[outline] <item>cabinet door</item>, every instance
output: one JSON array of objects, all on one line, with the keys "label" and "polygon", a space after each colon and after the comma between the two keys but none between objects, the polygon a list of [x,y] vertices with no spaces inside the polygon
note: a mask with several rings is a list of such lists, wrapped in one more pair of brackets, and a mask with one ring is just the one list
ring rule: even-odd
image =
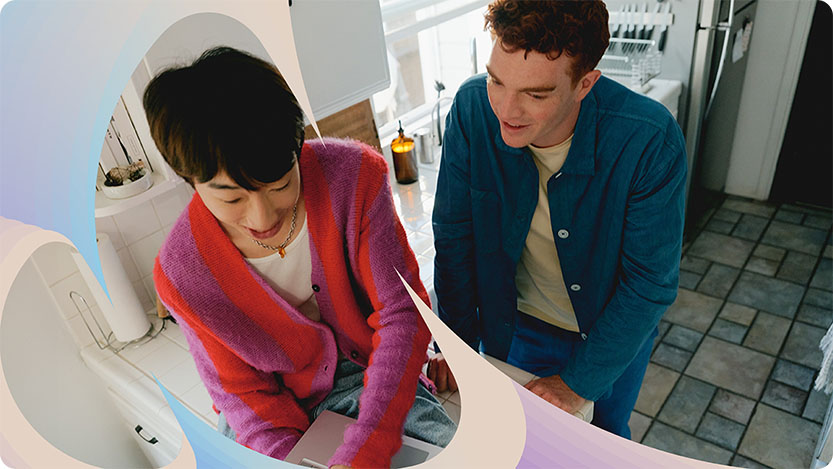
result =
[{"label": "cabinet door", "polygon": [[293,31],[300,68],[315,119],[321,119],[370,97],[374,93],[387,88],[390,83],[380,5],[376,0],[355,1],[333,0],[292,0],[290,10]]},{"label": "cabinet door", "polygon": [[167,428],[158,418],[140,411],[121,396],[109,388],[109,393],[130,429],[133,437],[154,468],[164,467],[172,462],[178,455],[181,447],[182,433],[179,429]]}]

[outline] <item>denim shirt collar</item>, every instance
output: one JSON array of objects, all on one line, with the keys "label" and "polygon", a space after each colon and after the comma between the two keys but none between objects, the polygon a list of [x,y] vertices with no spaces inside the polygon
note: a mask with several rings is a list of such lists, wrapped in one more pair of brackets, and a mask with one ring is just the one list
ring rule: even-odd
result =
[{"label": "denim shirt collar", "polygon": [[[595,164],[598,104],[595,94],[592,89],[582,101],[579,115],[576,124],[572,143],[566,159],[560,173],[591,176],[595,175]],[[504,142],[500,132],[496,132],[494,140],[498,148],[507,154],[521,156],[530,150],[527,148],[515,148],[508,145]]]}]

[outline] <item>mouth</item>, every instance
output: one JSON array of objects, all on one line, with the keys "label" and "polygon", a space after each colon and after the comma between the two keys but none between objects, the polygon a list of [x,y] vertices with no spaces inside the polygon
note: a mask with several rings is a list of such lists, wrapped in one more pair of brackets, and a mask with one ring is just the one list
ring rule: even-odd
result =
[{"label": "mouth", "polygon": [[276,235],[279,231],[282,225],[281,221],[278,221],[273,227],[265,231],[259,231],[249,228],[250,227],[245,227],[251,237],[261,240],[270,238]]},{"label": "mouth", "polygon": [[505,121],[501,121],[501,124],[504,129],[508,130],[511,132],[515,132],[520,131],[530,126],[528,125],[518,125],[510,123]]}]

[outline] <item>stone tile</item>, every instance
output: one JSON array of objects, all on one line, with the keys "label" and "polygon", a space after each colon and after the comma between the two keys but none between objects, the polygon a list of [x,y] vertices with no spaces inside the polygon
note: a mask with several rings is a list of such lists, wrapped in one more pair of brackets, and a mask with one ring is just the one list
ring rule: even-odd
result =
[{"label": "stone tile", "polygon": [[739,448],[738,453],[744,456],[774,468],[787,468],[810,467],[817,439],[821,429],[820,425],[763,404],[759,404]]},{"label": "stone tile", "polygon": [[737,303],[726,302],[719,315],[720,318],[735,322],[747,326],[751,325],[757,312],[756,310],[747,306],[736,304]]},{"label": "stone tile", "polygon": [[808,215],[805,219],[803,223],[805,226],[809,226],[815,228],[825,230],[829,230],[831,227],[831,218],[829,215],[825,216],[813,215]]},{"label": "stone tile", "polygon": [[800,308],[796,318],[797,320],[827,329],[833,322],[833,311],[804,303]]},{"label": "stone tile", "polygon": [[825,248],[824,248],[822,256],[825,258],[833,259],[833,246],[832,246],[828,244]]},{"label": "stone tile", "polygon": [[776,207],[764,204],[759,202],[755,202],[733,199],[728,199],[723,203],[722,208],[725,209],[757,215],[762,217],[769,218],[776,212]]},{"label": "stone tile", "polygon": [[807,392],[801,390],[775,381],[770,381],[767,386],[761,399],[761,402],[793,414],[800,414],[807,396]]},{"label": "stone tile", "polygon": [[717,386],[754,399],[758,398],[763,390],[767,378],[774,364],[774,358],[752,350],[717,339],[706,336],[686,369],[685,374],[702,380]]},{"label": "stone tile", "polygon": [[745,429],[745,426],[722,417],[711,413],[706,413],[697,431],[696,436],[725,448],[736,450]]},{"label": "stone tile", "polygon": [[732,452],[668,426],[661,423],[655,422],[643,440],[642,444],[667,452],[703,461],[726,465],[732,457]]},{"label": "stone tile", "polygon": [[830,292],[814,288],[809,288],[806,293],[804,300],[805,303],[827,309],[833,309],[833,296]]},{"label": "stone tile", "polygon": [[754,246],[752,242],[716,233],[704,231],[697,238],[688,250],[687,254],[718,262],[739,268],[743,266],[750,254]]},{"label": "stone tile", "polygon": [[733,288],[728,298],[732,302],[741,304],[781,316],[790,318],[794,317],[804,293],[804,287],[793,283],[749,272],[743,272]]},{"label": "stone tile", "polygon": [[731,223],[735,223],[741,218],[742,214],[740,212],[724,209],[719,209],[713,214],[712,219],[715,219]]},{"label": "stone tile", "polygon": [[776,277],[780,279],[787,280],[801,284],[807,284],[811,277],[816,263],[816,257],[806,254],[793,251],[789,251],[781,266]]},{"label": "stone tile", "polygon": [[791,323],[790,320],[772,315],[761,311],[756,318],[743,343],[746,347],[773,355],[777,355],[786,336]]},{"label": "stone tile", "polygon": [[833,290],[833,260],[827,258],[821,260],[815,274],[810,283],[811,287],[829,291]]},{"label": "stone tile", "polygon": [[682,258],[681,263],[681,269],[689,271],[700,274],[704,274],[707,270],[711,263],[704,259],[693,257],[687,255]]},{"label": "stone tile", "polygon": [[802,364],[815,370],[819,369],[822,358],[822,353],[819,347],[820,340],[827,330],[799,322],[795,322],[791,330],[780,357]]},{"label": "stone tile", "polygon": [[813,383],[813,379],[815,370],[784,360],[778,360],[772,374],[771,379],[776,381],[805,391],[809,390]]},{"label": "stone tile", "polygon": [[658,326],[658,333],[657,337],[660,338],[664,337],[665,333],[668,331],[671,326],[672,325],[668,322],[663,320],[661,320]]},{"label": "stone tile", "polygon": [[779,221],[796,224],[800,224],[803,219],[805,215],[804,213],[787,210],[782,208],[775,214],[774,219]]},{"label": "stone tile", "polygon": [[756,405],[755,401],[730,392],[723,389],[718,389],[709,409],[709,411],[745,425],[749,420]]},{"label": "stone tile", "polygon": [[778,269],[780,262],[753,256],[749,261],[744,268],[747,270],[767,276],[774,276]]},{"label": "stone tile", "polygon": [[652,363],[649,363],[639,394],[638,399],[635,406],[635,410],[641,413],[652,417],[656,416],[668,396],[672,390],[681,373],[676,372]]},{"label": "stone tile", "polygon": [[680,289],[677,297],[674,303],[669,308],[664,317],[665,320],[671,323],[682,325],[694,330],[705,333],[708,329],[716,316],[721,306],[722,300],[699,293],[684,289]]},{"label": "stone tile", "polygon": [[690,433],[694,433],[716,390],[715,386],[682,375],[658,417],[657,420]]},{"label": "stone tile", "polygon": [[829,210],[812,207],[801,205],[786,204],[782,204],[780,208],[796,212],[799,212],[810,215],[829,215]]},{"label": "stone tile", "polygon": [[829,404],[830,396],[820,391],[812,390],[810,394],[804,410],[801,417],[820,423],[823,423],[827,410]]},{"label": "stone tile", "polygon": [[754,249],[753,255],[774,261],[778,261],[782,260],[787,250],[780,248],[760,244]]},{"label": "stone tile", "polygon": [[777,221],[772,221],[766,231],[761,241],[762,243],[797,251],[812,255],[819,255],[826,239],[827,233],[821,230]]},{"label": "stone tile", "polygon": [[714,232],[726,235],[730,234],[735,227],[734,223],[724,221],[717,219],[713,218],[705,225],[704,229]]},{"label": "stone tile", "polygon": [[717,318],[709,331],[708,335],[722,339],[733,343],[740,344],[743,340],[748,328],[745,326],[732,322]]},{"label": "stone tile", "polygon": [[700,274],[695,273],[683,270],[680,270],[679,286],[686,289],[693,290],[696,288],[702,277]]},{"label": "stone tile", "polygon": [[740,221],[736,224],[734,231],[732,232],[732,236],[750,240],[753,241],[757,241],[760,237],[769,222],[769,219],[747,214],[744,214]]},{"label": "stone tile", "polygon": [[657,347],[652,356],[651,361],[680,372],[684,370],[693,353],[661,343]]},{"label": "stone tile", "polygon": [[724,299],[731,289],[740,271],[739,269],[715,263],[711,267],[698,286],[697,291],[712,296]]},{"label": "stone tile", "polygon": [[731,467],[737,467],[749,469],[771,469],[769,467],[747,458],[741,455],[736,454],[731,463]]},{"label": "stone tile", "polygon": [[652,422],[652,419],[635,411],[633,411],[629,420],[629,425],[631,432],[631,441],[640,442],[644,436]]},{"label": "stone tile", "polygon": [[678,325],[673,325],[664,338],[662,342],[690,351],[695,351],[704,334]]}]

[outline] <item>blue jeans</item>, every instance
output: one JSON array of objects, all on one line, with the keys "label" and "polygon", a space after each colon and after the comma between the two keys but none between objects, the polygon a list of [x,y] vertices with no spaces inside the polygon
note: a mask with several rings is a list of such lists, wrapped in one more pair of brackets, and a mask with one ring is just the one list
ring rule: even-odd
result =
[{"label": "blue jeans", "polygon": [[[578,334],[554,326],[524,313],[517,312],[514,333],[506,362],[541,377],[557,375],[566,364],[574,349],[581,340]],[[637,399],[642,382],[650,357],[654,338],[658,332],[655,328],[654,332],[648,339],[624,372],[614,383],[610,392],[595,402],[593,424],[614,434],[630,439],[629,418]]]},{"label": "blue jeans", "polygon": [[[450,442],[456,431],[457,426],[432,394],[422,384],[418,383],[415,400],[404,422],[404,434],[411,437],[439,446],[444,447]],[[340,359],[335,373],[333,389],[327,397],[310,411],[310,422],[316,419],[325,409],[356,419],[359,413],[359,398],[363,389],[363,382],[364,368],[346,359]],[[218,423],[218,431],[232,439],[236,439],[235,433],[228,425],[221,412]]]}]

